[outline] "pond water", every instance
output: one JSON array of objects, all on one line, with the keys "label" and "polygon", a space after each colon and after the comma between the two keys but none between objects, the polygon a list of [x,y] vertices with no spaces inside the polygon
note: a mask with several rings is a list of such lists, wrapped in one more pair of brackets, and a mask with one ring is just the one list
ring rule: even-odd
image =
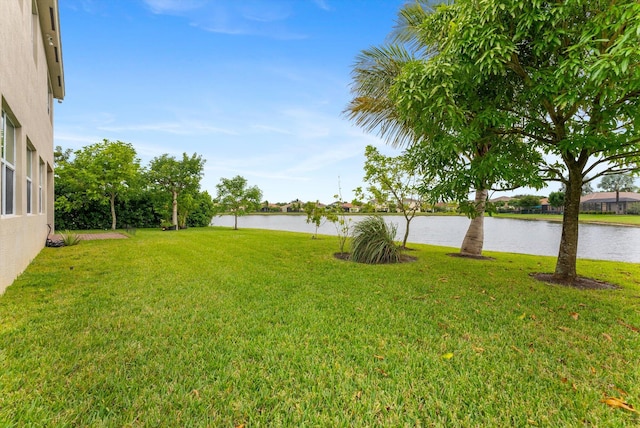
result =
[{"label": "pond water", "polygon": [[[484,250],[551,256],[557,256],[561,233],[561,223],[549,221],[511,219],[487,217],[485,221],[485,235]],[[640,264],[640,227],[581,224],[579,228],[579,239],[578,258],[631,262]],[[417,216],[410,222],[409,242],[459,248],[471,220],[461,216]],[[250,215],[238,218],[238,227],[302,232],[310,234],[314,233],[314,226],[306,223],[306,215]],[[403,239],[406,224],[403,216],[390,215],[384,217],[387,222],[398,225],[397,239]],[[234,218],[230,216],[223,216],[212,219],[212,225],[216,226],[233,227]],[[336,228],[332,223],[326,222],[319,228],[318,233],[328,235],[337,235]],[[362,220],[366,216],[348,216],[354,222]]]}]

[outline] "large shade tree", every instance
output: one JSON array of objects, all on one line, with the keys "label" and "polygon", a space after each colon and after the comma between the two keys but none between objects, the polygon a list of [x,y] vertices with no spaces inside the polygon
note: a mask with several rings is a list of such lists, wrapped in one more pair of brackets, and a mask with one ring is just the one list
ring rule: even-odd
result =
[{"label": "large shade tree", "polygon": [[[347,108],[348,116],[369,132],[376,132],[394,146],[408,146],[407,154],[425,178],[424,183],[437,183],[428,190],[432,200],[457,200],[471,220],[460,250],[461,255],[481,256],[484,238],[483,221],[488,193],[492,189],[504,190],[524,185],[538,187],[542,184],[534,169],[540,155],[527,149],[519,138],[498,133],[495,128],[496,120],[509,121],[511,114],[497,112],[496,104],[509,99],[512,86],[476,82],[473,67],[460,67],[442,74],[437,55],[448,25],[448,20],[430,10],[425,2],[407,5],[400,11],[398,27],[391,44],[366,50],[359,55],[353,73],[353,86],[354,98]],[[475,191],[475,203],[467,203],[470,191]],[[428,24],[429,32],[422,31]]]},{"label": "large shade tree", "polygon": [[[111,229],[115,230],[117,225],[116,204],[118,199],[125,200],[140,182],[140,163],[135,150],[131,144],[120,141],[110,141],[105,139],[101,142],[92,144],[74,152],[72,158],[70,153],[62,154],[57,161],[62,167],[67,179],[67,184],[74,188],[76,193],[82,193],[88,200],[108,204],[111,216]],[[65,197],[64,201],[70,202],[69,198]],[[76,200],[75,209],[79,201]],[[61,198],[59,204],[63,202]]]},{"label": "large shade tree", "polygon": [[[547,161],[540,166],[545,179],[561,181],[566,189],[562,234],[556,267],[553,277],[556,281],[572,282],[577,279],[576,265],[578,234],[578,215],[583,184],[602,175],[639,170],[640,156],[640,3],[634,0],[607,1],[597,0],[575,0],[568,2],[549,2],[510,0],[459,0],[452,4],[437,6],[434,18],[448,23],[441,34],[442,42],[431,59],[438,62],[442,76],[453,76],[460,65],[474,67],[477,82],[487,84],[516,85],[510,103],[497,105],[500,111],[518,117],[517,121],[498,122],[495,128],[503,135],[517,135],[534,150],[539,150],[547,154]],[[419,29],[427,35],[432,31],[427,23]],[[452,84],[453,78],[446,78],[442,85]]]},{"label": "large shade tree", "polygon": [[[179,228],[178,205],[179,197],[186,193],[194,195],[198,193],[200,186],[200,182],[203,176],[205,160],[201,156],[196,153],[190,156],[184,152],[181,161],[172,156],[164,154],[151,160],[148,172],[148,178],[151,184],[155,186],[159,189],[170,194],[171,198],[172,225],[177,229]],[[191,197],[185,199],[191,202]]]}]

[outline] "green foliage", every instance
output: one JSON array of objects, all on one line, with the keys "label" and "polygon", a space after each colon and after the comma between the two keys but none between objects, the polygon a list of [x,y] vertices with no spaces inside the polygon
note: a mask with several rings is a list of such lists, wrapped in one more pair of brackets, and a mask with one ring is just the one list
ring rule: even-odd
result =
[{"label": "green foliage", "polygon": [[316,239],[317,237],[318,228],[320,227],[327,214],[325,208],[320,206],[319,201],[314,202],[309,202],[305,203],[303,207],[304,211],[307,215],[306,222],[315,225],[315,231],[312,238]]},{"label": "green foliage", "polygon": [[521,208],[525,210],[531,209],[535,207],[539,207],[541,198],[539,196],[531,195],[523,195],[514,198],[511,202],[513,206]]},{"label": "green foliage", "polygon": [[[460,0],[429,7],[426,2],[411,3],[400,10],[398,39],[413,49],[415,58],[408,59],[393,49],[369,50],[357,65],[354,74],[356,97],[349,110],[358,118],[361,113],[370,117],[362,122],[367,130],[391,131],[391,144],[409,141],[420,143],[415,162],[439,177],[438,183],[432,191],[446,199],[463,200],[470,189],[485,190],[495,187],[510,188],[524,185],[540,188],[542,179],[560,181],[566,185],[565,212],[556,276],[568,281],[575,279],[578,218],[581,186],[598,176],[618,172],[637,171],[640,167],[640,74],[634,65],[640,63],[640,3],[634,0],[610,2],[586,0],[553,3],[515,0]],[[377,97],[385,98],[377,104],[369,101]]]},{"label": "green foliage", "polygon": [[377,203],[388,203],[396,208],[392,211],[398,211],[402,213],[406,222],[405,233],[402,246],[406,246],[410,228],[410,223],[423,204],[425,192],[429,185],[421,182],[421,179],[406,153],[399,156],[393,157],[382,155],[374,146],[368,145],[365,150],[364,181],[369,184],[365,193],[361,188],[355,189],[356,196],[363,199],[372,199]]},{"label": "green foliage", "polygon": [[132,145],[119,141],[113,142],[105,139],[100,143],[93,144],[75,152],[74,167],[79,181],[82,185],[89,199],[109,204],[112,220],[111,229],[115,229],[117,224],[116,209],[116,199],[127,199],[130,193],[139,185],[140,171],[140,162]]},{"label": "green foliage", "polygon": [[339,193],[334,196],[335,202],[326,209],[325,217],[335,225],[339,246],[339,252],[343,254],[345,253],[346,244],[350,234],[352,225],[351,218],[348,218],[345,211],[342,206],[343,202],[342,194],[340,184],[339,187]]},{"label": "green foliage", "polygon": [[190,156],[183,152],[182,160],[177,160],[175,157],[164,154],[151,160],[149,168],[147,172],[147,180],[157,191],[161,191],[171,196],[171,212],[172,224],[177,227],[179,226],[179,210],[180,200],[183,204],[183,224],[184,226],[194,195],[199,192],[200,182],[204,173],[204,165],[206,161],[196,153]]},{"label": "green foliage", "polygon": [[104,139],[103,142],[88,146],[75,152],[70,149],[64,150],[58,145],[54,151],[55,171],[55,211],[56,225],[58,229],[100,229],[113,228],[115,219],[116,227],[131,224],[141,227],[155,225],[153,221],[145,222],[154,217],[152,209],[143,200],[140,165],[134,150],[130,144],[118,141],[114,143]]},{"label": "green foliage", "polygon": [[395,238],[397,229],[397,225],[388,225],[381,216],[370,216],[354,225],[351,243],[351,260],[362,263],[372,264],[395,263],[399,262],[401,254],[401,249],[395,242]]},{"label": "green foliage", "polygon": [[79,244],[80,240],[80,236],[78,234],[70,232],[71,231],[66,230],[65,232],[61,234],[61,238],[63,243],[64,243],[64,246],[73,246]]},{"label": "green foliage", "polygon": [[548,200],[549,204],[553,207],[559,208],[564,206],[565,198],[565,192],[561,191],[557,191],[559,192],[551,192],[549,195]]},{"label": "green foliage", "polygon": [[234,215],[234,229],[238,229],[237,224],[238,216],[242,216],[249,212],[253,212],[259,209],[262,196],[262,191],[256,186],[248,186],[247,180],[243,177],[238,175],[231,179],[221,178],[220,183],[216,185],[217,189],[217,195],[215,202],[218,206],[218,210],[222,212],[228,212]]},{"label": "green foliage", "polygon": [[598,186],[600,188],[606,191],[615,192],[632,192],[636,190],[635,181],[633,175],[629,174],[613,174],[609,175],[603,176]]},{"label": "green foliage", "polygon": [[[115,227],[123,228],[132,227],[158,227],[162,219],[172,218],[172,194],[159,187],[157,181],[148,181],[154,176],[154,172],[143,174],[132,147],[126,143],[105,141],[74,152],[70,149],[64,150],[58,146],[54,152],[56,180],[55,185],[55,215],[57,228],[77,230],[113,228],[115,219]],[[181,225],[198,225],[208,225],[212,216],[211,211],[212,204],[207,202],[207,196],[198,192],[199,178],[196,186],[188,185],[178,193],[177,206],[180,211]],[[117,169],[119,173],[100,171],[100,164],[111,169]],[[100,188],[116,192],[100,198]],[[106,177],[116,181],[118,177],[122,180],[116,184],[107,182]],[[189,216],[198,217],[193,222],[189,220]],[[195,160],[202,164],[205,162],[197,157]],[[133,159],[131,164],[127,163],[129,159]],[[160,158],[168,158],[167,154]],[[189,161],[194,160],[195,154]],[[196,172],[197,177],[202,175]]]},{"label": "green foliage", "polygon": [[210,225],[212,219],[215,214],[215,207],[212,196],[206,191],[202,192],[198,192],[193,198],[193,204],[186,220],[186,225],[190,227],[205,227]]}]

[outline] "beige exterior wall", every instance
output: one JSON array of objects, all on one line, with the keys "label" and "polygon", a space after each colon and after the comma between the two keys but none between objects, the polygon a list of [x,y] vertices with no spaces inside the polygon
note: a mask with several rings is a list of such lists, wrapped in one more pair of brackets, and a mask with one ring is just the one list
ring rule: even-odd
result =
[{"label": "beige exterior wall", "polygon": [[[57,0],[0,0],[0,93],[1,107],[5,117],[15,126],[14,199],[12,214],[0,209],[0,294],[4,291],[37,255],[44,246],[47,234],[47,224],[54,224],[53,166],[53,98],[64,98],[64,86]],[[27,189],[27,172],[28,146],[32,152],[31,195],[31,213],[28,212]],[[0,189],[7,184],[0,173]],[[42,190],[42,208],[39,202],[40,186]]]}]

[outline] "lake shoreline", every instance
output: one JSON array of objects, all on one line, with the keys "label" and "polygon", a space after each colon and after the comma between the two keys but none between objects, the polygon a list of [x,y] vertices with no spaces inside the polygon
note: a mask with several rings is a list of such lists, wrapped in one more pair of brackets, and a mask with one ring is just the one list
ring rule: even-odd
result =
[{"label": "lake shoreline", "polygon": [[[544,256],[557,256],[562,229],[561,221],[541,221],[530,218],[514,218],[498,216],[489,217],[485,217],[484,245],[483,251],[525,254]],[[635,243],[640,241],[640,227],[617,226],[612,224],[592,224],[582,222],[580,226],[580,236],[578,248],[578,258],[583,259],[616,261],[632,263],[640,263],[640,250]],[[411,222],[408,242],[454,248],[460,248],[469,225],[469,218],[459,215],[432,216],[422,215],[414,218]],[[326,221],[316,230],[314,225],[307,223],[306,215],[300,213],[274,214],[246,215],[238,219],[238,228],[243,228],[279,230],[314,234],[337,235],[338,233],[334,224]],[[406,226],[406,221],[402,215],[385,214],[385,221],[397,225],[397,237],[403,236]],[[233,216],[218,216],[211,221],[213,226],[233,227],[234,221]],[[365,218],[366,214],[351,214],[346,216],[348,222],[353,225]]]}]

